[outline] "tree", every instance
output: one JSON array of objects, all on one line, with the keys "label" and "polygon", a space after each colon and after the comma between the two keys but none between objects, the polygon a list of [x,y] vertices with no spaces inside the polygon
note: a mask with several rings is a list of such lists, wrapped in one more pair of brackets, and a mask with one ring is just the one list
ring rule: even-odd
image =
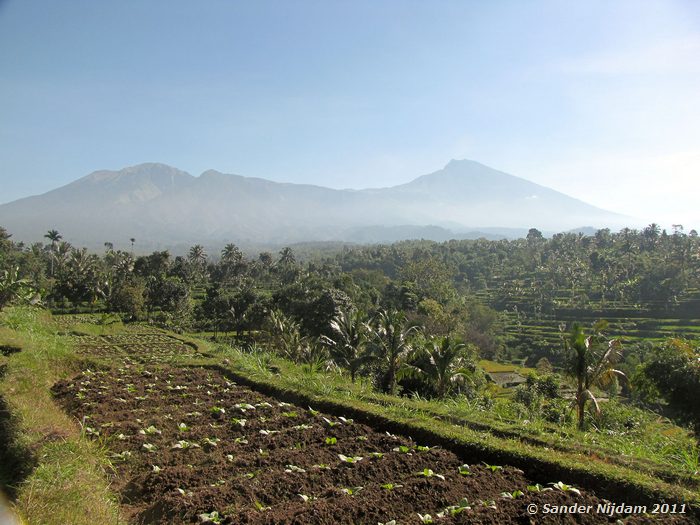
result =
[{"label": "tree", "polygon": [[618,339],[607,340],[603,334],[603,330],[607,327],[607,322],[599,321],[593,327],[593,335],[586,336],[582,327],[578,323],[574,323],[564,339],[564,345],[567,352],[569,362],[568,373],[576,380],[576,393],[575,402],[579,431],[584,428],[585,405],[590,400],[595,406],[596,412],[600,414],[600,407],[596,398],[591,390],[593,386],[607,387],[617,376],[626,380],[626,374],[612,367],[622,356],[621,345]]},{"label": "tree", "polygon": [[444,398],[452,391],[471,382],[475,372],[475,368],[468,358],[465,344],[458,342],[449,336],[438,338],[431,338],[426,341],[423,347],[418,350],[414,356],[414,364],[406,364],[399,371],[399,377],[415,377],[425,380],[432,388],[438,398]]},{"label": "tree", "polygon": [[52,229],[47,232],[48,233],[43,236],[51,241],[50,269],[50,274],[53,278],[54,260],[56,250],[56,246],[62,237],[60,233],[56,230]]},{"label": "tree", "polygon": [[15,267],[8,270],[4,270],[0,275],[0,310],[15,301],[35,304],[39,302],[39,297],[36,291],[27,280],[19,278],[19,268]]},{"label": "tree", "polygon": [[362,313],[358,311],[345,310],[331,320],[330,325],[332,334],[330,337],[323,335],[320,340],[329,347],[331,359],[339,366],[349,371],[351,376],[351,380],[354,384],[356,375],[365,365],[371,361],[372,357],[367,351],[367,347],[371,330],[369,326],[363,319]]},{"label": "tree", "polygon": [[398,371],[407,360],[412,350],[411,339],[420,329],[416,326],[409,326],[405,316],[402,312],[394,310],[381,310],[376,317],[376,326],[373,331],[374,352],[377,358],[383,365],[385,369],[382,387],[385,392],[395,394],[397,390],[397,377]]}]

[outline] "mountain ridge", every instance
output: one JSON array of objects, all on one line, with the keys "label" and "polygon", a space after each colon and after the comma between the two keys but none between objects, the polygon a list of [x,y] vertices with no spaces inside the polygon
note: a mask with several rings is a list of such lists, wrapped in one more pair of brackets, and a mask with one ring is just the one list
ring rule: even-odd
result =
[{"label": "mountain ridge", "polygon": [[20,240],[38,241],[48,229],[57,229],[84,244],[101,244],[114,238],[140,237],[144,243],[223,242],[287,243],[311,241],[371,241],[373,232],[391,232],[391,238],[416,231],[435,235],[441,240],[453,233],[456,239],[462,234],[486,228],[515,228],[536,227],[543,230],[563,231],[584,226],[618,226],[622,217],[551,189],[473,161],[452,159],[444,168],[392,187],[353,190],[328,188],[320,185],[286,183],[210,170],[196,176],[163,163],[145,163],[118,170],[98,170],[54,190],[0,205],[0,224]]}]

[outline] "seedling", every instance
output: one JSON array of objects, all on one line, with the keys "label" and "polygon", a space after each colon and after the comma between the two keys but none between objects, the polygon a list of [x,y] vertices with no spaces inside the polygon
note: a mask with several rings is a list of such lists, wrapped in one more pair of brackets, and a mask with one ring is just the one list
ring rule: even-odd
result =
[{"label": "seedling", "polygon": [[484,462],[483,463],[483,464],[485,467],[493,472],[495,472],[499,470],[502,470],[503,467],[502,466],[494,465],[490,465]]},{"label": "seedling", "polygon": [[178,424],[178,431],[181,432],[186,432],[190,430],[190,427],[184,423],[182,422]]},{"label": "seedling", "polygon": [[340,425],[340,423],[330,421],[328,418],[324,417],[323,416],[323,420],[329,425],[327,426],[331,427],[331,428],[335,426]]},{"label": "seedling", "polygon": [[344,424],[349,424],[349,425],[354,423],[354,421],[353,419],[349,419],[341,416],[338,419]]},{"label": "seedling", "polygon": [[390,520],[390,521],[383,523],[384,522],[379,522],[378,525],[397,525],[397,524],[396,520]]},{"label": "seedling", "polygon": [[127,450],[120,453],[116,453],[112,455],[112,458],[119,461],[125,461],[132,456],[131,452]]},{"label": "seedling", "polygon": [[203,513],[198,515],[200,522],[204,523],[208,523],[221,524],[221,518],[220,514],[216,511],[212,511],[211,513]]},{"label": "seedling", "polygon": [[327,464],[314,464],[313,467],[316,468],[326,470],[330,470],[331,468],[331,466]]},{"label": "seedling", "polygon": [[422,452],[429,451],[431,447],[417,445],[414,449],[418,452]]},{"label": "seedling", "polygon": [[382,458],[384,454],[380,452],[371,452],[369,455],[370,457],[374,459],[378,459]]},{"label": "seedling", "polygon": [[254,505],[258,511],[263,512],[270,510],[271,508],[270,506],[266,506],[261,503],[262,502],[256,501],[255,501]]},{"label": "seedling", "polygon": [[255,410],[255,406],[248,403],[238,403],[233,406],[242,412],[246,412],[248,410]]},{"label": "seedling", "polygon": [[423,514],[418,513],[419,518],[423,524],[432,524],[435,522],[430,514],[421,515]]},{"label": "seedling", "polygon": [[185,440],[180,440],[173,444],[171,448],[174,449],[178,449],[185,450],[193,448],[201,448],[199,447],[201,446],[194,442],[192,442]]},{"label": "seedling", "polygon": [[316,416],[320,414],[320,412],[309,407],[309,412],[310,412],[312,416]]},{"label": "seedling", "polygon": [[296,425],[293,427],[292,428],[296,430],[307,430],[313,428],[313,425],[307,424],[299,424],[301,425]]},{"label": "seedling", "polygon": [[156,465],[152,465],[152,472],[156,474],[160,472],[161,472],[162,468]]},{"label": "seedling", "polygon": [[262,429],[258,431],[260,432],[259,433],[266,436],[268,435],[272,435],[281,432],[277,430],[272,430]]},{"label": "seedling", "polygon": [[437,513],[437,518],[442,518],[450,516],[455,516],[466,510],[471,510],[471,506],[466,498],[464,498],[456,505],[448,506],[442,511]]},{"label": "seedling", "polygon": [[239,444],[247,444],[249,443],[246,437],[244,436],[240,436],[242,437],[237,437],[234,439],[234,443]]},{"label": "seedling", "polygon": [[568,485],[560,481],[555,483],[550,483],[553,487],[560,490],[564,492],[572,492],[578,495],[581,495],[580,490],[574,487]]},{"label": "seedling", "polygon": [[501,493],[501,497],[505,499],[516,499],[519,497],[525,496],[523,492],[519,490],[516,490],[512,492],[503,492]]},{"label": "seedling", "polygon": [[342,462],[344,462],[350,464],[354,464],[362,460],[363,458],[364,457],[356,456],[351,456],[349,457],[342,454],[338,454],[338,456]]},{"label": "seedling", "polygon": [[161,434],[162,432],[152,425],[148,427],[148,428],[140,430],[140,434],[145,435],[152,435]]},{"label": "seedling", "polygon": [[398,452],[404,454],[409,454],[411,450],[410,447],[403,445],[402,445],[391,450],[395,451],[393,452]]},{"label": "seedling", "polygon": [[415,474],[427,478],[436,477],[444,481],[445,480],[445,476],[440,474],[436,474],[432,469],[426,468],[422,471]]},{"label": "seedling", "polygon": [[459,469],[458,470],[459,474],[463,476],[468,476],[472,475],[470,468],[468,464],[464,464],[457,468]]},{"label": "seedling", "polygon": [[283,417],[290,418],[296,418],[298,417],[298,413],[295,411],[290,411],[288,412],[283,412],[282,415]]},{"label": "seedling", "polygon": [[218,438],[205,438],[202,442],[204,446],[209,447],[214,447],[218,446],[218,442],[221,440]]},{"label": "seedling", "polygon": [[157,448],[155,445],[147,443],[145,443],[141,446],[147,451],[150,452],[154,452]]},{"label": "seedling", "polygon": [[237,418],[233,418],[232,417],[231,422],[234,425],[238,425],[242,427],[245,427],[247,420],[248,419]]},{"label": "seedling", "polygon": [[386,490],[391,491],[397,488],[399,488],[403,487],[403,485],[390,483],[385,483],[387,484],[382,484],[381,487],[382,488]]},{"label": "seedling", "polygon": [[346,495],[353,496],[360,492],[364,487],[359,486],[361,487],[345,488],[341,488],[341,492],[345,493]]},{"label": "seedling", "polygon": [[337,443],[337,438],[335,437],[326,437],[325,440],[325,444],[329,446],[334,445]]},{"label": "seedling", "polygon": [[304,494],[298,494],[301,499],[306,503],[307,503],[316,499],[315,497],[306,495]]},{"label": "seedling", "polygon": [[218,418],[222,417],[225,413],[226,412],[224,408],[217,406],[213,406],[215,407],[210,408],[210,413],[213,417],[218,419]]},{"label": "seedling", "polygon": [[367,436],[361,435],[363,436],[358,436],[356,439],[359,441],[366,441],[368,440]]},{"label": "seedling", "polygon": [[537,483],[534,485],[529,485],[527,486],[527,490],[531,492],[535,492],[552,491],[553,489],[549,487],[543,487],[541,484]]},{"label": "seedling", "polygon": [[234,460],[234,456],[231,454],[227,454],[225,457],[228,462],[233,462]]},{"label": "seedling", "polygon": [[192,491],[185,491],[185,490],[181,488],[178,488],[176,489],[179,494],[186,497],[190,497],[193,495]]},{"label": "seedling", "polygon": [[295,465],[289,464],[287,466],[286,464],[285,472],[288,473],[304,473],[307,471],[306,470],[302,468]]}]

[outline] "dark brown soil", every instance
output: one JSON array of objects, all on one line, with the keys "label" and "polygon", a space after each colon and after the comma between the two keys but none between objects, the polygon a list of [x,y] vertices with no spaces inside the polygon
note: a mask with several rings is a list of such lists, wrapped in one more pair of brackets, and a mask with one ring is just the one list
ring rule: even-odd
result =
[{"label": "dark brown soil", "polygon": [[[530,480],[520,470],[507,466],[468,465],[469,476],[458,472],[463,462],[454,454],[438,447],[422,451],[410,438],[390,435],[361,424],[318,413],[306,407],[290,405],[235,384],[216,372],[154,363],[150,360],[130,359],[120,368],[84,372],[71,381],[57,384],[53,389],[59,402],[81,422],[87,434],[106,443],[115,466],[114,489],[120,493],[125,513],[133,523],[188,523],[207,522],[203,515],[218,512],[222,524],[335,524],[422,523],[420,515],[430,514],[436,523],[551,523],[614,523],[621,515],[606,516],[595,512],[602,500],[582,490],[580,494],[547,486],[556,480]],[[593,505],[589,513],[557,514],[528,514],[531,503],[541,510],[547,505]],[[453,516],[437,517],[446,508],[466,498],[469,507]],[[688,518],[660,515],[659,523],[692,523]],[[652,518],[634,516],[628,523],[652,522]],[[551,489],[538,491],[527,489],[537,482]],[[362,458],[353,463],[342,461],[340,455]]]}]

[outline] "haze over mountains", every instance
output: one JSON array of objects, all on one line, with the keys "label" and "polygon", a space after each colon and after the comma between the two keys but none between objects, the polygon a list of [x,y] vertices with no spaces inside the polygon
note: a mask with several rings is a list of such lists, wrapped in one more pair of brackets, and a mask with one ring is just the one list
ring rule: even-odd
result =
[{"label": "haze over mountains", "polygon": [[517,236],[532,226],[547,231],[561,231],[586,226],[615,228],[623,224],[625,217],[590,205],[564,194],[468,160],[452,160],[442,169],[404,184],[387,188],[356,190],[339,190],[303,184],[280,183],[209,170],[196,177],[165,164],[147,163],[115,171],[97,171],[74,182],[41,195],[21,199],[0,206],[0,224],[13,234],[15,239],[30,242],[41,240],[48,229],[57,229],[75,244],[97,247],[108,241],[124,246],[130,237],[136,238],[140,247],[162,247],[198,243],[208,245],[231,242],[247,245],[282,244],[311,241],[381,242],[413,238],[440,240],[459,238]]}]

